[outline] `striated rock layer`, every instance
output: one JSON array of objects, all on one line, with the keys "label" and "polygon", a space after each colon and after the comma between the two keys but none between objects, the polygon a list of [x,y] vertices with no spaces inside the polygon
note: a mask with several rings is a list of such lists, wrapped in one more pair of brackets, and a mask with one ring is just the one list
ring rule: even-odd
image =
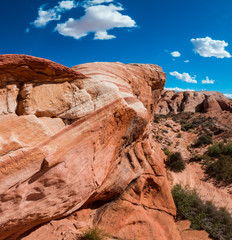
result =
[{"label": "striated rock layer", "polygon": [[0,57],[0,77],[2,96],[0,103],[0,149],[1,153],[0,164],[0,239],[64,239],[68,240],[73,239],[84,230],[89,227],[97,226],[104,229],[115,239],[139,239],[176,240],[180,239],[174,220],[176,210],[166,178],[163,162],[163,153],[150,136],[149,121],[165,82],[165,75],[160,67],[153,65],[110,63],[96,63],[80,65],[70,69],[50,61],[23,55],[5,55]]},{"label": "striated rock layer", "polygon": [[161,97],[158,102],[155,112],[158,114],[165,114],[172,113],[176,114],[182,112],[206,112],[221,111],[225,110],[231,112],[232,112],[232,100],[225,97],[222,93],[218,92],[208,91],[188,91],[175,93],[175,91],[170,91],[164,90],[161,95]]}]

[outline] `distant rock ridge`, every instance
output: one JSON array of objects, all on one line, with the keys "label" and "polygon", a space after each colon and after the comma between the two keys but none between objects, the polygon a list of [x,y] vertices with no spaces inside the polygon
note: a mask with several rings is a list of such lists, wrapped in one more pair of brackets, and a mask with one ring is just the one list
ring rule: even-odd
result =
[{"label": "distant rock ridge", "polygon": [[156,114],[167,114],[172,113],[176,114],[182,112],[202,112],[221,111],[225,110],[231,112],[232,112],[232,100],[225,97],[222,93],[213,91],[189,91],[179,92],[164,90],[162,93],[155,110]]},{"label": "distant rock ridge", "polygon": [[158,100],[165,83],[165,74],[160,67],[154,65],[111,63],[98,63],[82,64],[71,69],[47,60],[23,55],[2,55],[0,59],[0,211],[0,239],[45,240],[75,240],[86,228],[95,226],[102,228],[115,239],[180,240],[180,236],[174,221],[176,210],[171,194],[164,166],[164,155],[156,142],[152,139],[149,122],[153,115]]}]

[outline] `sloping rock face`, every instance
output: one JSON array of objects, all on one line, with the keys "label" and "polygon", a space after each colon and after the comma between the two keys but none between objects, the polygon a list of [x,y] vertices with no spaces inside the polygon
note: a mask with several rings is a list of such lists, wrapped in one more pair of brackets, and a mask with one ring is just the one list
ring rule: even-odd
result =
[{"label": "sloping rock face", "polygon": [[211,240],[208,235],[209,235],[208,233],[203,230],[194,230],[190,228],[191,222],[187,220],[183,220],[178,222],[177,221],[177,226],[181,234],[182,239],[187,240]]},{"label": "sloping rock face", "polygon": [[171,91],[163,90],[161,97],[158,102],[155,112],[158,114],[165,114],[172,113],[176,114],[182,112],[206,112],[221,111],[225,110],[231,112],[232,112],[232,100],[226,98],[223,94],[219,92],[201,91],[200,92],[194,91],[188,91],[175,93],[175,91]]},{"label": "sloping rock face", "polygon": [[145,239],[176,240],[180,239],[174,220],[176,210],[174,205],[166,178],[163,162],[163,153],[150,136],[149,121],[155,106],[165,82],[165,75],[160,67],[153,65],[110,63],[97,63],[80,65],[70,69],[50,61],[22,55],[5,55],[0,57],[0,77],[2,96],[0,103],[0,149],[1,153],[0,166],[0,239],[77,239],[76,235],[88,227],[97,226],[104,229],[115,239]]}]

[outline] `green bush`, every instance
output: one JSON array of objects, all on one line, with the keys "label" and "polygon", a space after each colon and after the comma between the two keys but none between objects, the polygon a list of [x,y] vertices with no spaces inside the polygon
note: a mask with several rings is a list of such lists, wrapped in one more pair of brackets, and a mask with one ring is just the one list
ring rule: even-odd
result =
[{"label": "green bush", "polygon": [[215,157],[219,157],[221,155],[232,155],[232,142],[224,143],[225,142],[221,142],[217,143],[208,148],[208,152],[209,156]]},{"label": "green bush", "polygon": [[182,157],[180,153],[178,152],[174,152],[176,153],[171,153],[169,154],[165,163],[167,168],[168,168],[172,171],[176,172],[180,172],[184,170],[185,168],[185,162],[184,162]]},{"label": "green bush", "polygon": [[212,143],[212,136],[207,134],[208,135],[204,135],[198,136],[200,137],[196,140],[195,141],[193,145],[195,147],[199,147],[203,145],[208,145]]},{"label": "green bush", "polygon": [[201,162],[203,159],[205,162],[210,160],[210,158],[206,155],[194,155],[190,158],[189,162]]},{"label": "green bush", "polygon": [[96,227],[92,228],[88,228],[83,234],[83,240],[105,240],[108,236],[109,238],[108,234],[106,234],[103,230]]},{"label": "green bush", "polygon": [[232,156],[220,156],[219,159],[218,159],[213,162],[208,162],[210,163],[206,164],[206,168],[205,172],[211,177],[216,179],[218,181],[222,181],[227,184],[228,184],[232,183]]},{"label": "green bush", "polygon": [[205,167],[205,171],[209,176],[210,177],[216,179],[217,181],[221,181],[227,184],[228,184],[232,183],[232,142],[224,143],[226,142],[220,142],[213,145],[208,148],[208,154],[211,158],[211,160],[208,160],[204,162]]},{"label": "green bush", "polygon": [[177,138],[181,138],[182,134],[181,136],[181,133],[178,133],[177,136]]},{"label": "green bush", "polygon": [[225,208],[220,208],[219,210],[214,206],[212,202],[209,201],[205,203],[200,199],[195,191],[191,190],[187,187],[182,189],[181,185],[175,185],[172,190],[172,195],[177,208],[177,219],[187,219],[191,221],[191,228],[199,230],[203,229],[209,233],[211,238],[218,240],[232,240],[232,218],[228,212]]},{"label": "green bush", "polygon": [[168,156],[173,153],[171,151],[169,148],[168,148],[164,148],[163,151],[167,157]]},{"label": "green bush", "polygon": [[181,130],[184,131],[188,131],[192,129],[196,128],[196,125],[192,123],[186,123],[182,122],[181,126]]}]

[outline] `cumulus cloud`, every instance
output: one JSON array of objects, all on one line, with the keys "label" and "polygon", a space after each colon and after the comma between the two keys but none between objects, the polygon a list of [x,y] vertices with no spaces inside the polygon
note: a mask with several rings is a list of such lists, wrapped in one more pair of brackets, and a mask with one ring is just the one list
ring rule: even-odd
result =
[{"label": "cumulus cloud", "polygon": [[191,62],[188,60],[183,61],[186,63],[187,63]]},{"label": "cumulus cloud", "polygon": [[226,97],[232,99],[232,94],[224,94]]},{"label": "cumulus cloud", "polygon": [[196,76],[191,77],[188,73],[185,73],[185,72],[181,74],[182,73],[179,73],[176,71],[172,72],[169,73],[169,74],[176,77],[176,78],[181,80],[185,82],[192,83],[197,83],[196,79],[195,81]]},{"label": "cumulus cloud", "polygon": [[176,92],[191,91],[196,91],[192,89],[184,89],[177,87],[173,87],[171,88],[165,88],[165,90],[174,90]]},{"label": "cumulus cloud", "polygon": [[174,57],[180,57],[181,55],[181,53],[177,51],[173,51],[175,52],[171,52],[171,55]]},{"label": "cumulus cloud", "polygon": [[198,53],[200,56],[205,57],[228,58],[231,58],[231,54],[225,50],[225,47],[229,46],[227,45],[229,44],[224,41],[218,40],[214,40],[209,37],[204,37],[206,38],[201,38],[191,39],[191,41],[195,48],[194,49],[195,53]]},{"label": "cumulus cloud", "polygon": [[215,80],[211,79],[211,81],[207,75],[205,80],[202,80],[202,84],[214,84]]},{"label": "cumulus cloud", "polygon": [[64,0],[60,2],[57,4],[59,5],[47,10],[44,10],[44,9],[46,5],[42,5],[39,9],[38,12],[38,16],[36,20],[31,23],[32,24],[36,27],[44,27],[51,21],[56,21],[61,19],[61,14],[74,8],[78,6],[78,4],[76,4],[74,0]]},{"label": "cumulus cloud", "polygon": [[[85,15],[78,19],[69,18],[65,23],[57,24],[56,29],[61,35],[68,36],[72,37],[76,39],[79,39],[86,36],[90,33],[95,33],[94,39],[98,39],[102,40],[115,38],[115,35],[109,35],[107,31],[114,28],[122,28],[126,27],[130,28],[132,27],[136,27],[135,21],[130,17],[119,12],[124,10],[121,6],[117,6],[113,4],[108,5],[101,5],[85,6]],[[97,0],[98,3],[101,0]]]}]

